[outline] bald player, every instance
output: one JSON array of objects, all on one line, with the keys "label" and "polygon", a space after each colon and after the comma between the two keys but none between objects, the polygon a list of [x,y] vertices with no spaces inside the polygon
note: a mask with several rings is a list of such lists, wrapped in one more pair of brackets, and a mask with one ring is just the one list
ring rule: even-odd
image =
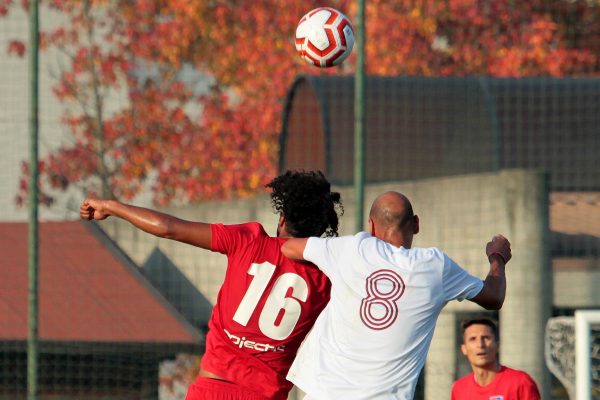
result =
[{"label": "bald player", "polygon": [[419,220],[406,196],[396,192],[386,192],[375,200],[370,211],[369,222],[370,233],[361,232],[353,236],[326,238],[290,239],[282,247],[283,253],[290,258],[311,261],[328,276],[332,284],[331,299],[321,314],[301,348],[288,374],[288,379],[306,393],[305,400],[348,399],[412,399],[419,374],[424,364],[438,315],[448,301],[468,299],[487,309],[500,309],[504,301],[506,288],[504,267],[511,257],[510,243],[501,235],[494,236],[485,249],[490,265],[485,281],[470,275],[438,248],[412,248],[413,236],[419,232]]}]

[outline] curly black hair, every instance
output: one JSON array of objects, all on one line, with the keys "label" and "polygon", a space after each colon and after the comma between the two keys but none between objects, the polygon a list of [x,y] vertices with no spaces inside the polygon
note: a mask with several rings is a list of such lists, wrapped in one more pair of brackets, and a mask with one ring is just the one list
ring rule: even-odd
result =
[{"label": "curly black hair", "polygon": [[287,171],[264,186],[271,189],[271,200],[274,211],[286,217],[286,228],[289,234],[294,237],[327,236],[338,236],[339,217],[344,214],[340,193],[331,191],[331,185],[321,171]]}]

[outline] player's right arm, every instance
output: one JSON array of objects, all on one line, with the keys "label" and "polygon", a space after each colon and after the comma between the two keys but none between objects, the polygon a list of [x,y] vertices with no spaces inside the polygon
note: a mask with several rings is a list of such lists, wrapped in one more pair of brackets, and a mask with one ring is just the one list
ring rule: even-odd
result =
[{"label": "player's right arm", "polygon": [[470,300],[489,310],[499,310],[502,306],[505,298],[506,288],[505,265],[512,257],[509,241],[501,235],[495,235],[492,239],[486,246],[486,252],[490,264],[490,268],[482,289],[477,295]]},{"label": "player's right arm", "polygon": [[125,204],[115,200],[103,200],[90,198],[86,198],[82,203],[80,207],[80,218],[87,220],[102,220],[112,216],[120,218],[127,221],[138,228],[153,235],[186,243],[207,249],[211,249],[212,234],[210,224],[201,222],[186,221],[170,215],[149,209]]},{"label": "player's right arm", "polygon": [[308,238],[291,238],[284,243],[281,248],[283,254],[287,257],[294,260],[304,260],[304,256],[303,254],[307,244]]}]

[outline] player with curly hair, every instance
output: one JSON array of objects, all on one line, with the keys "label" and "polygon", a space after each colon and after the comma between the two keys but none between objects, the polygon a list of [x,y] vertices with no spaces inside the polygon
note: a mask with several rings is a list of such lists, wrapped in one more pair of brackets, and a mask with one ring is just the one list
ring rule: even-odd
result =
[{"label": "player with curly hair", "polygon": [[157,211],[125,204],[114,200],[85,199],[80,206],[80,217],[86,220],[102,220],[110,216],[122,218],[142,230],[153,235],[186,243],[226,255],[228,259],[227,271],[212,313],[199,375],[188,391],[186,400],[285,400],[293,385],[286,379],[286,375],[302,341],[329,300],[330,284],[326,276],[311,263],[290,260],[281,254],[281,246],[290,237],[337,236],[339,217],[344,212],[339,193],[331,191],[331,185],[321,172],[289,171],[269,181],[266,187],[271,189],[272,206],[279,217],[276,237],[269,237],[260,223],[252,222],[235,225],[187,221]]}]

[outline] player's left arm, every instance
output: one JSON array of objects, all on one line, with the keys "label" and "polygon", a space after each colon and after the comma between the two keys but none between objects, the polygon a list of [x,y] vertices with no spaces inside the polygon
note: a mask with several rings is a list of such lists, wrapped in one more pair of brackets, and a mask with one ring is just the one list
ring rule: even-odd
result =
[{"label": "player's left arm", "polygon": [[304,260],[304,255],[303,257],[304,252],[308,239],[309,238],[291,238],[284,243],[281,248],[283,255],[291,259],[298,260]]},{"label": "player's left arm", "polygon": [[472,298],[470,300],[489,310],[500,310],[505,300],[506,290],[506,284],[505,265],[512,257],[510,243],[503,235],[495,235],[492,239],[486,246],[486,252],[490,265],[488,274],[484,282],[484,285],[479,294]]}]

